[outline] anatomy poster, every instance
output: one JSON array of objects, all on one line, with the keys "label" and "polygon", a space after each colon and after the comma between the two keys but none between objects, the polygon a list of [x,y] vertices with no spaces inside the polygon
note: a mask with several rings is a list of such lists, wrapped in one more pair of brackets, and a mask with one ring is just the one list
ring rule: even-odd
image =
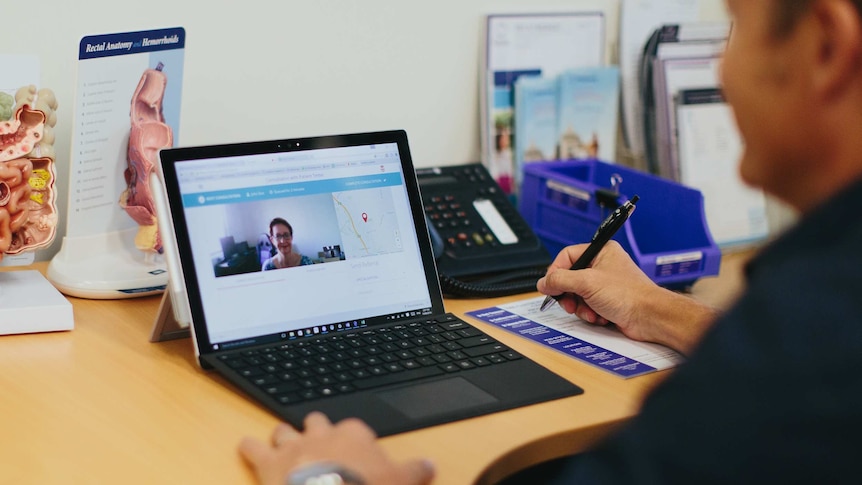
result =
[{"label": "anatomy poster", "polygon": [[156,30],[88,36],[80,41],[78,70],[72,142],[67,238],[81,238],[138,228],[133,244],[142,251],[160,252],[161,248],[149,184],[149,176],[158,164],[158,149],[175,146],[178,140],[185,37],[182,27]]}]

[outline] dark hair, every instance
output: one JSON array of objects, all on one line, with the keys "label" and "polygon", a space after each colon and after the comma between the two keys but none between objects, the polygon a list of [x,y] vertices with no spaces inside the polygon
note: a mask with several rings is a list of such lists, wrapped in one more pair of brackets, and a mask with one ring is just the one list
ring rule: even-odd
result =
[{"label": "dark hair", "polygon": [[291,237],[293,234],[293,230],[291,225],[284,219],[280,217],[277,217],[272,219],[269,225],[269,233],[271,237],[273,234],[273,227],[278,224],[286,226],[289,229]]},{"label": "dark hair", "polygon": [[[809,10],[815,0],[778,0],[776,5],[777,9],[774,26],[774,32],[779,38],[789,34],[794,28],[800,17]],[[857,13],[862,17],[862,0],[849,0],[857,10]]]}]

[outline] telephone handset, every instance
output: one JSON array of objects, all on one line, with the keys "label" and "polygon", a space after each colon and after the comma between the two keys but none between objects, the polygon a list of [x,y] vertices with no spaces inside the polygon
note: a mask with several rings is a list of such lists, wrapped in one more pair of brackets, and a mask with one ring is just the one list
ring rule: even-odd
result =
[{"label": "telephone handset", "polygon": [[535,291],[537,280],[542,277],[551,261],[551,256],[482,164],[475,164],[417,169],[417,175],[443,293],[450,296],[471,297],[492,297]]}]

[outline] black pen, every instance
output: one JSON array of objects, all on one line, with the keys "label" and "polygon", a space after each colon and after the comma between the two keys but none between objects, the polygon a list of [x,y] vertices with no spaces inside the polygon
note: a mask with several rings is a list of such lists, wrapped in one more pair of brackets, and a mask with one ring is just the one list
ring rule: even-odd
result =
[{"label": "black pen", "polygon": [[[605,245],[623,225],[636,208],[635,206],[640,196],[634,195],[631,199],[620,206],[602,222],[593,237],[590,244],[582,254],[569,269],[574,270],[579,270],[584,269],[591,264],[594,259]],[[555,301],[559,301],[566,293],[553,296],[547,296],[540,307],[540,311],[544,311],[551,307]]]}]

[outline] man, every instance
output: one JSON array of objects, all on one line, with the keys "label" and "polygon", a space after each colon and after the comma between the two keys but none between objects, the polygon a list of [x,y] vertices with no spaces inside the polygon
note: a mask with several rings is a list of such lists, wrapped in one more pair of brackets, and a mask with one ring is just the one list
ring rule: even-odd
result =
[{"label": "man", "polygon": [[[799,224],[760,252],[747,268],[748,290],[723,317],[685,297],[655,286],[615,243],[607,246],[587,270],[567,270],[586,245],[566,247],[537,286],[542,293],[579,295],[562,299],[563,308],[599,325],[613,321],[629,338],[661,342],[688,354],[690,360],[679,368],[646,400],[640,413],[625,428],[589,452],[543,467],[543,476],[528,471],[521,477],[532,483],[818,483],[858,481],[862,428],[862,99],[862,0],[727,0],[733,26],[722,70],[724,91],[734,110],[745,147],[740,164],[741,178],[791,204],[802,214]],[[385,459],[366,427],[354,421],[333,426],[320,415],[311,415],[304,436],[284,426],[274,433],[275,448],[248,439],[239,448],[264,483],[283,483],[289,471],[312,462],[332,459],[361,475],[367,483],[425,484],[431,481],[431,469],[420,461],[396,466]]]}]

